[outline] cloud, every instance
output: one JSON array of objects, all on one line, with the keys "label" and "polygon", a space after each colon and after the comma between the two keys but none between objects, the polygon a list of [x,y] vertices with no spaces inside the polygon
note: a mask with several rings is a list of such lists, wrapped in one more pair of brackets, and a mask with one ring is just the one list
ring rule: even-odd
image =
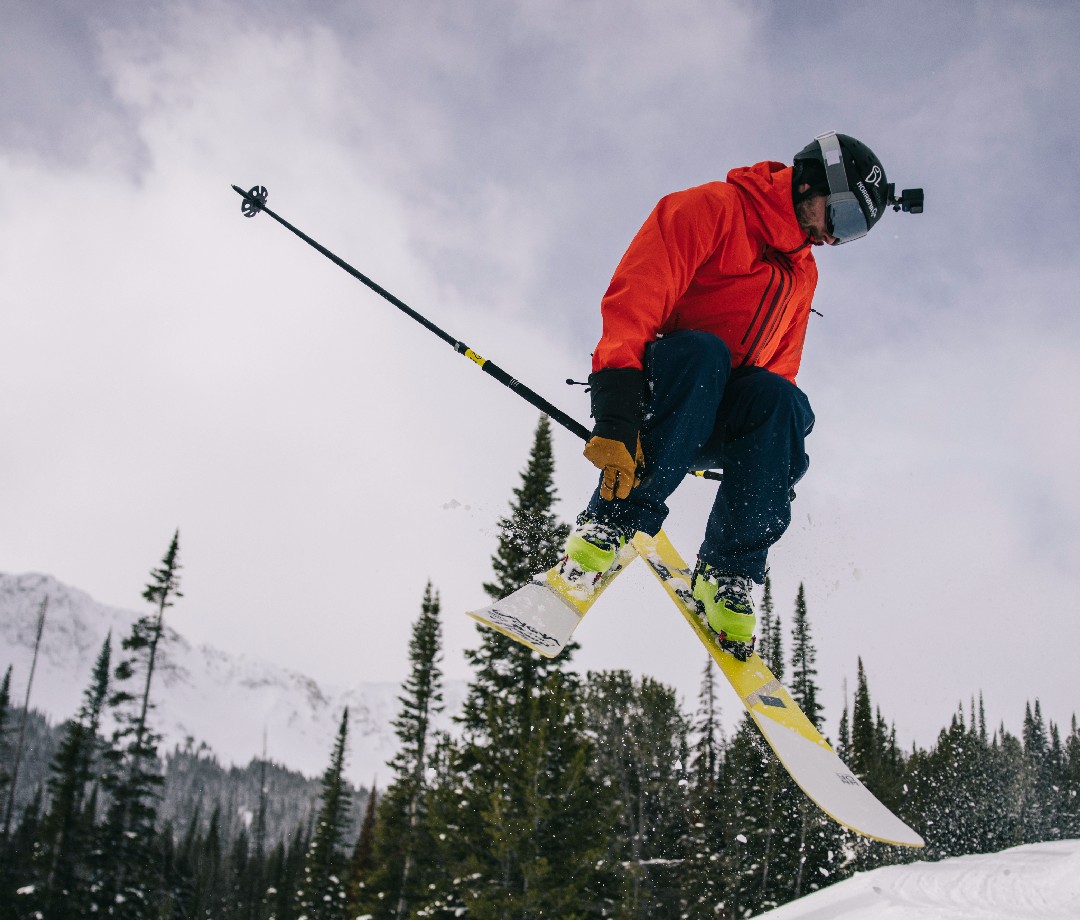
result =
[{"label": "cloud", "polygon": [[[319,3],[311,6],[192,3],[17,13],[0,58],[25,91],[0,103],[0,286],[6,292],[0,334],[13,347],[0,368],[3,432],[0,558],[6,569],[45,569],[113,604],[129,606],[179,525],[188,595],[175,614],[190,637],[266,656],[338,681],[401,677],[409,625],[428,577],[443,594],[450,677],[466,676],[458,652],[474,635],[460,611],[481,601],[496,531],[527,455],[537,413],[265,216],[244,221],[229,183],[267,185],[271,207],[456,336],[584,421],[588,399],[560,382],[584,374],[599,331],[598,302],[619,256],[658,197],[757,159],[786,157],[831,125],[867,138],[899,185],[927,188],[925,215],[888,215],[864,242],[819,254],[822,279],[800,380],[819,414],[792,530],[773,554],[778,607],[784,613],[805,581],[833,720],[840,714],[839,686],[862,653],[886,714],[921,742],[984,682],[995,717],[1018,720],[1024,699],[1040,694],[1051,718],[1067,719],[1073,698],[1060,678],[1074,633],[1078,516],[1072,480],[1078,327],[1071,241],[1077,179],[1061,158],[1077,145],[1071,43],[1077,16],[1070,8],[909,6],[884,21],[873,3],[822,8],[679,2],[456,5]],[[674,683],[692,701],[703,655],[645,575],[628,574],[583,627],[582,667],[630,667]],[[573,435],[556,433],[557,468],[565,518],[579,511],[594,479]],[[670,533],[685,554],[694,553],[712,495],[709,484],[688,481],[674,499]],[[1025,665],[986,671],[1003,649]]]}]

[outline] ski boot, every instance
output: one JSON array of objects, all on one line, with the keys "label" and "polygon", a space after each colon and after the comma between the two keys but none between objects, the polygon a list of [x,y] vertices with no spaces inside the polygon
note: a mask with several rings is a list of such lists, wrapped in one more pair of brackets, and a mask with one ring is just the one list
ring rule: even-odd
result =
[{"label": "ski boot", "polygon": [[692,577],[692,594],[712,630],[719,638],[720,647],[740,661],[747,661],[753,653],[756,639],[754,632],[756,621],[751,594],[752,580],[746,576],[721,572],[711,565],[699,560]]},{"label": "ski boot", "polygon": [[633,536],[615,525],[595,520],[583,514],[577,520],[576,527],[570,534],[565,545],[564,554],[558,570],[560,577],[570,584],[591,591],[600,584],[605,575],[622,566],[620,555]]}]

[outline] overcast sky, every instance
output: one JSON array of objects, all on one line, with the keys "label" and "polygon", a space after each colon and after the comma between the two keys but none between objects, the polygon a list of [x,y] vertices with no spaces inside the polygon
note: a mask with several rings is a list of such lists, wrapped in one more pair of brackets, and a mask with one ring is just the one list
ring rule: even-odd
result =
[{"label": "overcast sky", "polygon": [[[896,187],[924,186],[926,214],[887,214],[865,240],[818,254],[821,277],[799,381],[818,415],[791,529],[771,558],[778,610],[789,620],[799,582],[805,583],[831,733],[862,655],[875,701],[905,743],[930,744],[960,703],[983,691],[990,720],[1018,731],[1027,699],[1065,725],[1080,705],[1075,663],[1080,642],[1080,425],[1076,421],[1080,332],[1077,255],[1080,7],[1076,3],[962,2],[797,4],[724,0],[488,2],[101,2],[0,3],[0,571],[45,571],[107,603],[139,610],[141,589],[179,527],[185,596],[169,617],[189,639],[281,663],[333,684],[404,678],[408,635],[428,578],[442,594],[448,678],[469,677],[461,650],[479,641],[463,610],[482,604],[498,529],[530,450],[538,413],[267,218],[243,220],[231,184],[268,186],[271,207],[471,346],[585,422],[588,397],[564,378],[583,379],[600,329],[598,302],[625,247],[659,196],[763,159],[786,160],[828,128],[855,135],[875,149]],[[579,668],[628,668],[670,683],[693,705],[706,655],[645,570],[628,572],[580,628]],[[667,531],[686,556],[697,550],[713,486],[687,481],[674,498]],[[584,503],[594,478],[572,434],[556,435],[560,513],[569,521]]]}]

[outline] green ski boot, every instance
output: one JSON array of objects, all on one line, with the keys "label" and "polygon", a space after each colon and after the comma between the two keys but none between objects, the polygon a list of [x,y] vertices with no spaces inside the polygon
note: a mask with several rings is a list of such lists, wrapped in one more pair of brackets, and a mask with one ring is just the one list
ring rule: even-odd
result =
[{"label": "green ski boot", "polygon": [[747,661],[754,651],[756,618],[751,595],[752,580],[746,576],[721,572],[709,564],[699,561],[695,569],[692,581],[692,593],[713,632],[718,635],[720,647],[741,661]]},{"label": "green ski boot", "polygon": [[565,545],[564,556],[560,568],[560,574],[567,582],[598,584],[604,576],[617,565],[621,551],[630,541],[631,536],[613,525],[583,516],[578,518],[576,527],[570,534]]}]

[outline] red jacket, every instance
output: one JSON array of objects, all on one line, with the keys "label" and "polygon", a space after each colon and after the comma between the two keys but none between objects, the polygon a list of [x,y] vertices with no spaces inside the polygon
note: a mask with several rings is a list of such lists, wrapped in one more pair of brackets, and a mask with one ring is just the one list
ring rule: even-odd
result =
[{"label": "red jacket", "polygon": [[818,271],[805,234],[797,222],[792,201],[792,169],[774,161],[729,171],[726,182],[714,182],[666,196],[661,200],[626,250],[602,302],[603,334],[593,356],[593,369],[641,367],[646,344],[661,334],[681,329],[708,330],[723,339],[731,351],[733,366],[762,366],[793,381],[799,368],[811,303]]}]

